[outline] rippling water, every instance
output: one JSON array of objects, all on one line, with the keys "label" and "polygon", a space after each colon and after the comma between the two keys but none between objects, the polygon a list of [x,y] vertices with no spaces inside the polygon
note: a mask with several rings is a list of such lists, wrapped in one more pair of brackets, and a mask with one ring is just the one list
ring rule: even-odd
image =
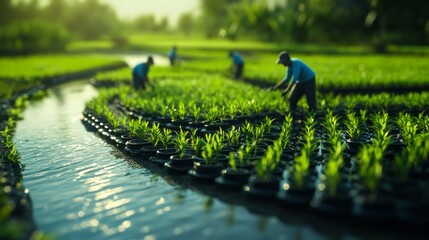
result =
[{"label": "rippling water", "polygon": [[178,184],[174,179],[163,177],[130,161],[93,134],[86,131],[80,121],[80,115],[86,102],[97,95],[97,91],[84,80],[65,84],[51,89],[48,97],[41,101],[30,104],[24,114],[24,120],[19,122],[14,140],[25,164],[24,177],[24,184],[29,190],[33,202],[35,222],[41,230],[53,234],[59,239],[232,239],[360,239],[362,230],[328,224],[325,219],[294,211],[280,219],[274,214],[256,214],[251,208],[252,204],[242,206],[234,204],[234,195],[228,200],[214,197],[209,193],[220,190],[207,188],[189,187],[183,184]]}]

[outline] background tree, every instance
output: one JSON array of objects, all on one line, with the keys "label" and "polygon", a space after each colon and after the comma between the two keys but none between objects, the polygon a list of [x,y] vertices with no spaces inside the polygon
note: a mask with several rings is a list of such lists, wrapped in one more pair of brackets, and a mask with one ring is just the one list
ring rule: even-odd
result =
[{"label": "background tree", "polygon": [[169,24],[168,19],[165,17],[161,19],[159,23],[156,20],[155,16],[150,14],[148,15],[141,15],[134,19],[133,23],[132,24],[132,29],[133,31],[142,32],[163,32],[168,30]]},{"label": "background tree", "polygon": [[[388,44],[428,45],[429,41],[429,4],[424,0],[403,1],[398,0],[241,0],[200,0],[201,14],[193,17],[190,13],[183,14],[179,19],[177,29],[186,34],[197,29],[209,37],[221,36],[230,39],[249,37],[267,41],[282,41],[289,40],[300,42],[327,43],[362,43],[374,46],[376,51],[385,51]],[[127,34],[137,32],[164,32],[169,30],[168,21],[165,17],[157,21],[154,15],[142,15],[128,22],[119,20],[113,8],[96,0],[50,0],[46,6],[42,8],[37,0],[0,0],[0,53],[14,54],[47,51],[62,51],[71,39],[113,39],[115,46],[124,47],[127,43]]]},{"label": "background tree", "polygon": [[370,8],[371,8],[367,16],[365,23],[370,29],[372,32],[379,51],[384,49],[387,43],[404,44],[427,44],[429,39],[429,5],[426,1],[420,0],[409,1],[391,0],[369,0]]},{"label": "background tree", "polygon": [[156,25],[156,20],[154,15],[141,15],[137,17],[136,17],[133,22],[132,24],[133,26],[133,30],[145,32],[151,32],[155,30],[154,26]]},{"label": "background tree", "polygon": [[276,33],[279,29],[280,24],[279,23],[276,12],[269,9],[269,8],[265,1],[256,1],[249,0],[239,3],[234,3],[229,9],[228,13],[230,21],[229,27],[225,28],[226,36],[231,39],[235,39],[237,37],[239,28],[244,34],[251,35],[255,35],[264,40],[274,40]]},{"label": "background tree", "polygon": [[367,14],[370,9],[366,0],[313,0],[311,3],[310,13],[312,17],[311,27],[309,30],[309,38],[315,41],[329,41],[355,43],[361,41],[370,35],[364,25]]},{"label": "background tree", "polygon": [[43,9],[44,15],[47,20],[56,21],[60,20],[60,21],[64,22],[65,17],[68,13],[67,11],[70,6],[65,0],[51,0],[49,4],[46,6],[44,10]]},{"label": "background tree", "polygon": [[227,16],[228,12],[227,12],[230,5],[234,3],[239,2],[239,0],[215,0],[217,1],[209,0],[201,0],[201,9],[202,11],[201,20],[204,24],[204,29],[206,37],[213,37],[218,36],[219,31],[223,26],[228,25],[228,20]]},{"label": "background tree", "polygon": [[191,32],[193,25],[193,17],[192,13],[185,13],[179,16],[177,27],[184,35],[189,35]]},{"label": "background tree", "polygon": [[12,21],[14,13],[13,10],[12,4],[12,0],[4,0],[0,1],[0,27],[6,26],[6,25]]},{"label": "background tree", "polygon": [[2,1],[0,30],[0,54],[25,54],[37,52],[54,51],[63,51],[69,41],[70,37],[68,30],[58,21],[49,21],[41,10],[38,5],[38,1],[34,0],[27,2],[19,2],[12,5],[13,1],[6,0]]},{"label": "background tree", "polygon": [[108,5],[99,3],[98,0],[88,0],[81,3],[77,3],[73,4],[70,8],[70,13],[66,20],[66,25],[68,29],[72,32],[76,34],[81,38],[86,39],[98,39],[102,36],[108,36],[112,34],[119,29],[120,23],[113,8]]},{"label": "background tree", "polygon": [[398,0],[274,0],[270,1],[254,0],[223,0],[217,1],[201,0],[203,28],[206,32],[206,36],[211,37],[217,36],[219,29],[222,36],[234,39],[240,36],[256,36],[263,40],[275,40],[290,39],[295,41],[363,43],[371,44],[375,43],[385,47],[387,43],[400,44],[427,44],[429,40],[429,5],[423,0],[404,1]]},{"label": "background tree", "polygon": [[163,17],[163,19],[162,17],[160,21],[156,26],[156,31],[160,32],[164,32],[168,30],[169,28],[169,22],[167,17]]}]

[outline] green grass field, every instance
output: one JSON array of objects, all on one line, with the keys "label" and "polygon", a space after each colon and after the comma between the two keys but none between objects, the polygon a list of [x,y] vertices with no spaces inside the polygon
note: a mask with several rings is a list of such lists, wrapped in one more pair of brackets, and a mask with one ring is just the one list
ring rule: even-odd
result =
[{"label": "green grass field", "polygon": [[0,57],[0,99],[10,97],[15,93],[21,90],[27,89],[42,84],[42,80],[48,78],[77,72],[91,69],[97,67],[120,63],[120,59],[104,56],[91,54],[81,55],[62,54],[58,55],[36,55],[17,57]]},{"label": "green grass field", "polygon": [[[288,50],[292,57],[300,58],[311,66],[317,73],[317,83],[320,90],[331,89],[347,90],[360,89],[379,89],[396,87],[417,89],[429,86],[428,54],[429,48],[417,47],[391,46],[393,53],[386,55],[372,54],[370,48],[363,46],[348,46],[303,44],[283,42],[260,42],[252,40],[232,41],[221,39],[208,40],[198,36],[166,35],[148,35],[138,34],[129,36],[129,46],[122,49],[113,49],[113,45],[108,40],[88,41],[78,41],[68,45],[69,54],[49,55],[36,55],[21,57],[0,57],[0,98],[6,98],[12,96],[15,92],[41,84],[40,79],[80,71],[117,62],[121,53],[157,53],[165,56],[172,45],[177,45],[178,53],[182,60],[180,67],[175,69],[155,65],[150,74],[155,79],[178,75],[183,78],[189,76],[190,72],[204,72],[226,76],[230,75],[228,69],[231,61],[227,56],[228,51],[233,49],[242,52],[246,62],[244,77],[251,82],[273,85],[284,77],[286,69],[274,63],[277,57],[277,53],[282,50]],[[123,69],[121,73],[104,73],[96,77],[100,80],[112,78],[129,81],[130,77],[129,71]]]},{"label": "green grass field", "polygon": [[[424,56],[409,55],[405,56],[399,55],[394,56],[372,55],[365,55],[361,56],[351,55],[343,55],[297,54],[292,56],[299,58],[310,65],[316,72],[317,84],[319,89],[324,91],[347,90],[358,89],[361,93],[366,90],[370,91],[375,89],[379,90],[400,89],[407,91],[407,89],[428,89],[429,83],[429,77],[428,59]],[[185,77],[194,72],[198,72],[216,74],[223,76],[227,76],[230,74],[228,70],[231,63],[225,51],[215,51],[198,55],[192,51],[192,57],[186,56],[187,51],[180,52],[184,59],[179,66],[174,68],[162,66],[155,66],[151,69],[150,77],[156,79],[170,77]],[[244,54],[245,62],[244,78],[251,82],[258,83],[262,83],[266,86],[273,85],[285,77],[286,72],[286,68],[275,63],[278,54],[256,53],[251,54]],[[117,72],[105,73],[97,76],[98,80],[109,79],[117,79],[130,80],[130,70],[125,69]]]}]

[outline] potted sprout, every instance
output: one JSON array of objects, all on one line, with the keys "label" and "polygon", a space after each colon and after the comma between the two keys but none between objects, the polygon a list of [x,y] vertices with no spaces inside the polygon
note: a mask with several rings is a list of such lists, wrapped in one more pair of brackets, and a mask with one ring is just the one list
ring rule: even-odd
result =
[{"label": "potted sprout", "polygon": [[217,106],[213,106],[208,109],[208,111],[203,114],[203,116],[206,122],[205,126],[204,124],[204,129],[202,129],[202,132],[207,134],[208,133],[214,133],[218,131],[220,129],[224,129],[228,127],[228,124],[221,121],[220,116],[221,118],[220,114],[221,112]]},{"label": "potted sprout", "polygon": [[221,171],[221,175],[215,178],[215,182],[219,185],[226,188],[235,189],[240,189],[246,182],[247,184],[248,179],[251,174],[251,170],[244,168],[238,168],[237,165],[237,161],[233,152],[229,152],[229,167]]},{"label": "potted sprout", "polygon": [[162,137],[162,134],[159,125],[159,123],[155,124],[155,123],[149,128],[147,136],[148,139],[151,143],[151,145],[142,147],[141,150],[141,155],[143,159],[143,160],[147,160],[151,159],[156,156],[157,152],[157,151],[160,147],[160,141]]},{"label": "potted sprout", "polygon": [[133,156],[137,156],[141,154],[141,150],[143,146],[144,147],[151,146],[151,142],[150,142],[146,139],[149,128],[149,122],[145,121],[146,120],[139,119],[137,120],[133,119],[128,123],[129,125],[129,130],[130,134],[134,137],[126,141],[124,149],[125,152]]},{"label": "potted sprout", "polygon": [[311,204],[312,208],[320,212],[340,216],[344,216],[350,214],[352,205],[352,200],[350,194],[350,186],[348,182],[343,181],[342,170],[344,164],[343,153],[344,148],[339,140],[335,145],[335,147],[331,149],[328,159],[323,169],[323,173],[320,177],[320,180],[318,184]]},{"label": "potted sprout", "polygon": [[178,150],[174,147],[172,146],[173,142],[173,137],[172,132],[170,129],[164,128],[161,133],[160,138],[161,147],[156,151],[156,158],[152,158],[152,162],[154,162],[163,165],[170,160],[170,157],[178,153]]},{"label": "potted sprout", "polygon": [[192,115],[192,119],[189,123],[189,128],[193,130],[199,129],[203,127],[205,127],[204,126],[206,122],[202,120],[201,119],[201,107],[197,106],[195,103],[191,103],[190,106]]},{"label": "potted sprout", "polygon": [[300,155],[294,158],[294,164],[285,172],[283,181],[279,192],[278,197],[281,201],[287,204],[302,207],[308,207],[313,197],[315,189],[314,182],[310,169],[310,151],[305,149],[312,147],[305,146],[301,151]]},{"label": "potted sprout", "polygon": [[274,198],[279,190],[279,185],[280,177],[274,174],[274,172],[278,164],[279,164],[281,152],[277,151],[273,146],[269,146],[264,156],[260,160],[256,162],[255,167],[256,174],[252,174],[249,178],[248,182],[242,189],[247,195],[259,198]]},{"label": "potted sprout", "polygon": [[358,162],[360,181],[355,188],[353,205],[354,203],[353,214],[358,217],[365,219],[389,221],[393,219],[395,214],[394,207],[394,203],[392,198],[385,194],[381,194],[384,192],[380,183],[383,171],[382,158],[383,160],[383,145],[377,144],[379,146],[369,145],[364,145],[358,154]]},{"label": "potted sprout", "polygon": [[216,177],[220,175],[220,171],[222,170],[223,166],[224,165],[220,163],[215,161],[215,148],[212,143],[206,143],[202,151],[201,156],[202,154],[202,159],[198,159],[194,161],[194,163],[193,168],[188,171],[188,174],[194,178],[194,179],[198,179],[204,181],[213,181]]},{"label": "potted sprout", "polygon": [[402,220],[418,225],[425,226],[428,224],[429,204],[424,196],[425,192],[424,189],[427,189],[427,182],[420,180],[427,179],[429,173],[428,168],[423,164],[427,163],[429,155],[429,135],[423,133],[416,136],[412,145],[407,147],[407,149],[399,156],[395,159],[395,163],[397,175],[397,179],[395,185],[393,186],[395,190],[395,195],[399,198],[396,205],[396,212],[398,217]]},{"label": "potted sprout", "polygon": [[233,148],[235,150],[239,149],[241,145],[240,143],[241,133],[239,129],[238,129],[234,126],[232,126],[229,130],[224,132],[224,138],[226,141],[229,147]]},{"label": "potted sprout", "polygon": [[191,117],[189,117],[187,116],[187,112],[185,104],[183,101],[180,101],[176,109],[174,105],[173,106],[169,111],[172,120],[171,123],[168,123],[167,126],[172,129],[177,130],[181,129],[179,128],[184,128],[189,125],[190,120],[191,122]]},{"label": "potted sprout", "polygon": [[189,140],[189,138],[187,138],[188,132],[181,129],[180,128],[180,132],[176,132],[176,137],[174,140],[174,146],[175,144],[177,151],[178,149],[178,154],[173,155],[170,157],[170,161],[165,163],[164,166],[168,169],[173,173],[182,173],[186,172],[193,167],[194,159],[192,155],[187,153],[188,148],[187,148]]}]

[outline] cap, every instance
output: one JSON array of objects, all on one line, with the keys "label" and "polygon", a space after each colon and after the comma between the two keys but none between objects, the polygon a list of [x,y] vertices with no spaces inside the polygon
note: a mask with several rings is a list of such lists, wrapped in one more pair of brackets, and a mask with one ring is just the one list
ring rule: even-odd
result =
[{"label": "cap", "polygon": [[147,63],[152,64],[154,64],[153,57],[151,56],[149,56],[147,60]]},{"label": "cap", "polygon": [[284,62],[286,59],[290,59],[289,53],[287,51],[283,51],[279,53],[278,58],[276,62],[277,64],[284,63]]}]

